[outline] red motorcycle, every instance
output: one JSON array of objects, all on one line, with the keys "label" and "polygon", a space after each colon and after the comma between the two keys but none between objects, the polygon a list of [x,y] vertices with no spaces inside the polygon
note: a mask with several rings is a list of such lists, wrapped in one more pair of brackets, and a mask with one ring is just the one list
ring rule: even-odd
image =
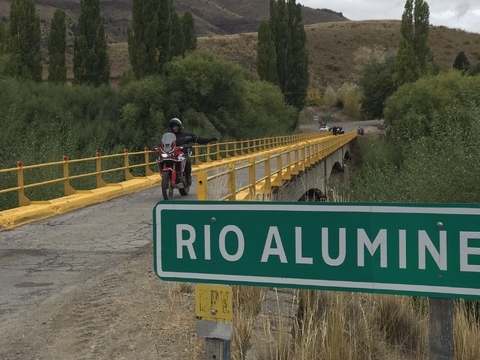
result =
[{"label": "red motorcycle", "polygon": [[161,141],[158,147],[158,151],[159,155],[157,161],[158,168],[162,178],[162,193],[164,200],[168,200],[172,198],[174,189],[178,189],[181,195],[184,196],[188,195],[190,187],[187,183],[185,173],[186,157],[183,150],[187,150],[189,157],[192,152],[190,144],[181,145],[181,143],[189,141],[188,137],[177,140],[174,133],[165,133],[162,137]]}]

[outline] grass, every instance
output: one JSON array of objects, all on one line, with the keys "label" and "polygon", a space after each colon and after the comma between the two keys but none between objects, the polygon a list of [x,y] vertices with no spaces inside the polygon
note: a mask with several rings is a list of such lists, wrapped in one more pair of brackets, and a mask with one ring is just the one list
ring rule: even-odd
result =
[{"label": "grass", "polygon": [[[386,360],[422,360],[428,358],[428,299],[403,296],[304,290],[300,290],[300,306],[297,318],[290,331],[288,324],[281,321],[277,323],[280,328],[273,330],[268,319],[264,324],[264,337],[260,342],[263,346],[258,353],[258,359],[267,360],[367,360],[371,359]],[[480,344],[478,340],[480,333],[480,323],[472,321],[472,309],[464,301],[456,302],[455,319],[455,360],[471,360],[480,358]],[[289,331],[292,336],[288,337]],[[286,342],[289,337],[291,341]]]},{"label": "grass", "polygon": [[[400,20],[373,20],[371,21],[355,21],[313,24],[305,26],[307,38],[307,49],[309,53],[309,64],[311,76],[310,87],[323,90],[328,86],[332,86],[336,91],[344,82],[357,83],[359,76],[359,71],[355,64],[355,53],[362,47],[377,47],[395,50],[401,37],[400,30]],[[480,43],[480,34],[439,26],[430,26],[429,44],[436,62],[445,70],[451,67],[458,53],[464,51],[471,63],[476,63],[479,59],[478,47]],[[199,37],[197,48],[211,52],[218,57],[238,64],[254,72],[255,70],[257,33],[243,33],[242,34]],[[127,43],[109,44],[109,51],[112,64],[112,78],[118,78],[129,66]]]}]

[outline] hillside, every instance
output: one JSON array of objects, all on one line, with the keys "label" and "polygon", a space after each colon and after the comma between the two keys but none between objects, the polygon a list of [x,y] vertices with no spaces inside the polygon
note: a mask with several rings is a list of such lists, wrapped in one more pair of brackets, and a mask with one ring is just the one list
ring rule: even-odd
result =
[{"label": "hillside", "polygon": [[[196,32],[198,36],[203,36],[219,34],[233,34],[256,31],[261,20],[268,18],[269,14],[269,1],[245,0],[174,0],[175,6],[180,15],[187,9],[194,13]],[[131,12],[132,0],[101,0],[101,14],[104,18],[106,27],[106,34],[110,43],[126,41],[126,29],[131,23]],[[66,11],[69,42],[71,44],[71,38],[77,30],[77,23],[80,11],[80,0],[35,0],[37,11],[41,19],[45,39],[49,29],[49,25],[56,7]],[[326,9],[318,10],[303,6],[303,16],[305,24],[348,20],[342,14]],[[8,22],[9,17],[11,0],[1,0],[0,5],[0,17]]]},{"label": "hillside", "polygon": [[[345,82],[354,82],[358,80],[359,72],[355,65],[355,53],[359,48],[364,46],[368,47],[379,46],[389,49],[395,49],[401,37],[399,20],[380,20],[376,21],[355,21],[314,24],[305,27],[307,36],[307,46],[310,56],[311,87],[323,89],[330,84],[335,90]],[[451,67],[458,53],[464,50],[471,64],[477,63],[480,59],[480,34],[467,32],[442,26],[430,26],[429,45],[433,52],[435,61],[445,70]],[[243,34],[202,37],[198,39],[198,49],[209,51],[221,58],[234,62],[255,72],[257,33],[245,33]],[[110,45],[112,64],[112,77],[119,77],[129,66],[127,44],[120,43]]]}]

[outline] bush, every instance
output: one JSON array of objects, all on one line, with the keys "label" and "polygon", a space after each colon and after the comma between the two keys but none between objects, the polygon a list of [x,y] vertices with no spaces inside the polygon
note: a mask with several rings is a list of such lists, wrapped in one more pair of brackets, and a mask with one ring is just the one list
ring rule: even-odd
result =
[{"label": "bush", "polygon": [[313,89],[308,91],[306,101],[306,106],[313,106],[318,107],[323,105],[323,100],[319,90],[317,89]]},{"label": "bush", "polygon": [[385,110],[385,122],[391,126],[393,136],[401,141],[417,139],[426,136],[433,136],[437,134],[443,134],[453,127],[462,132],[469,131],[472,121],[477,115],[473,109],[478,107],[480,103],[480,77],[464,77],[459,71],[453,71],[435,76],[425,77],[414,83],[403,86],[391,97],[387,100]]},{"label": "bush", "polygon": [[337,101],[337,96],[334,90],[329,86],[326,90],[324,94],[323,99],[327,108],[331,108],[337,105],[338,99]]}]

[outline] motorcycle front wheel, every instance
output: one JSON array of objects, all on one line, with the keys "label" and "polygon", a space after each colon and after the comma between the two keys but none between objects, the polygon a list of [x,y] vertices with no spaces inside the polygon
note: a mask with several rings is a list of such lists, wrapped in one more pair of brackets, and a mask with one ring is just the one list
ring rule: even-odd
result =
[{"label": "motorcycle front wheel", "polygon": [[168,200],[172,198],[173,196],[173,188],[171,185],[171,173],[168,171],[162,173],[162,193],[164,200]]},{"label": "motorcycle front wheel", "polygon": [[182,196],[187,196],[189,193],[190,185],[189,185],[184,188],[183,189],[179,189],[179,191]]}]

